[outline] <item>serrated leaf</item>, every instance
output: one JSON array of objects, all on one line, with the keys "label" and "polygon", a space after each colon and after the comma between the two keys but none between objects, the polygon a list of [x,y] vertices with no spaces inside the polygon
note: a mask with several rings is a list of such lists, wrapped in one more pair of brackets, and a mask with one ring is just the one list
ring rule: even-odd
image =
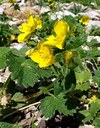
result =
[{"label": "serrated leaf", "polygon": [[78,90],[85,91],[89,89],[90,87],[90,83],[88,82],[80,84],[76,84],[76,89]]},{"label": "serrated leaf", "polygon": [[84,116],[86,117],[83,121],[84,123],[92,121],[96,116],[97,112],[100,111],[100,99],[97,99],[97,100],[93,102],[90,104],[90,108],[88,112],[88,116]]},{"label": "serrated leaf", "polygon": [[46,87],[42,87],[44,86],[40,87],[39,88],[41,92],[41,93],[48,94],[49,92],[48,88]]},{"label": "serrated leaf", "polygon": [[88,81],[90,79],[91,79],[92,76],[90,72],[88,71],[83,71],[81,72],[77,73],[79,72],[75,72],[77,83],[82,83]]},{"label": "serrated leaf", "polygon": [[95,117],[97,113],[100,109],[100,99],[97,99],[97,100],[91,103],[90,108],[90,112],[92,117]]},{"label": "serrated leaf", "polygon": [[11,77],[12,79],[17,81],[18,84],[24,86],[24,87],[33,86],[36,81],[37,83],[38,78],[38,74],[37,76],[35,68],[37,67],[34,67],[34,62],[28,59],[24,59],[26,58],[24,56],[20,56],[14,55],[11,51],[7,57],[8,57],[7,63],[10,71],[12,72]]},{"label": "serrated leaf", "polygon": [[87,52],[87,57],[93,58],[94,57],[99,57],[100,55],[100,50],[94,49],[92,50]]},{"label": "serrated leaf", "polygon": [[89,110],[82,110],[78,112],[84,117],[82,121],[84,123],[86,123],[92,120],[92,116],[90,114]]},{"label": "serrated leaf", "polygon": [[[11,101],[14,103],[16,103],[16,107],[18,108],[24,106],[25,104],[26,103],[22,100],[23,98],[23,94],[21,92],[17,92],[12,96]],[[20,101],[21,101],[21,102],[20,103]],[[15,107],[15,106],[14,105],[14,107]]]},{"label": "serrated leaf", "polygon": [[78,48],[79,47],[85,43],[87,39],[87,35],[86,34],[82,34],[82,35],[77,37],[77,39],[75,36],[75,40],[73,44],[74,48]]},{"label": "serrated leaf", "polygon": [[73,115],[74,112],[75,114],[75,110],[73,109],[68,109],[67,107],[66,100],[68,99],[64,99],[64,95],[65,94],[61,93],[60,94],[55,97],[56,96],[47,96],[44,100],[43,98],[42,102],[40,106],[41,111],[42,109],[42,113],[46,116],[44,117],[48,117],[51,118],[55,113],[55,111],[57,111],[61,114],[68,115]]},{"label": "serrated leaf", "polygon": [[18,93],[15,93],[11,99],[16,101],[16,99],[23,97],[23,94],[20,92],[16,92]]},{"label": "serrated leaf", "polygon": [[7,54],[10,50],[10,48],[5,47],[1,47],[0,50],[0,69],[3,69],[6,65],[6,56]]},{"label": "serrated leaf", "polygon": [[93,82],[97,83],[99,87],[100,85],[100,66],[95,72],[95,76],[93,76]]},{"label": "serrated leaf", "polygon": [[17,125],[4,122],[0,122],[0,128],[22,128],[22,127]]},{"label": "serrated leaf", "polygon": [[63,90],[62,85],[61,87],[60,82],[57,81],[54,85],[54,95],[56,96],[62,92]]},{"label": "serrated leaf", "polygon": [[47,117],[51,118],[55,113],[56,108],[54,107],[56,106],[55,102],[55,98],[50,96],[46,97],[46,98],[42,100],[40,107],[40,111],[41,109],[43,114],[46,118]]},{"label": "serrated leaf", "polygon": [[89,42],[87,42],[87,45],[90,47],[98,45],[100,45],[100,43],[95,39],[94,39]]},{"label": "serrated leaf", "polygon": [[48,78],[53,76],[54,75],[51,69],[50,68],[46,69],[43,69],[37,68],[36,71],[40,78]]},{"label": "serrated leaf", "polygon": [[96,117],[93,121],[93,125],[94,124],[96,128],[100,128],[100,117]]}]

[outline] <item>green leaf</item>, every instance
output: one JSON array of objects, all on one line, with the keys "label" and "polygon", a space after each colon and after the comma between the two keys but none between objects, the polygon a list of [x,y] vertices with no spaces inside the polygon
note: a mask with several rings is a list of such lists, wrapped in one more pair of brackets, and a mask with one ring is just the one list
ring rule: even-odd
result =
[{"label": "green leaf", "polygon": [[77,36],[73,37],[72,37],[67,41],[66,46],[67,51],[69,48],[69,50],[75,48],[73,49],[78,48],[85,43],[87,39],[87,35],[86,34],[82,34],[76,37]]},{"label": "green leaf", "polygon": [[23,94],[20,92],[16,92],[18,93],[15,93],[11,99],[16,101],[17,99],[23,97]]},{"label": "green leaf", "polygon": [[82,83],[87,81],[91,79],[92,77],[91,73],[88,71],[83,71],[81,72],[75,72],[75,76],[76,76],[77,83],[81,83],[82,85]]},{"label": "green leaf", "polygon": [[97,113],[100,109],[100,99],[97,99],[97,100],[91,103],[90,106],[90,112],[92,117],[95,117]]},{"label": "green leaf", "polygon": [[69,73],[65,78],[65,88],[67,92],[72,91],[74,90],[76,85],[76,81],[75,72],[72,70],[71,69]]},{"label": "green leaf", "polygon": [[20,10],[20,8],[19,4],[14,4],[14,9],[16,10]]},{"label": "green leaf", "polygon": [[89,42],[87,42],[87,44],[89,47],[96,46],[100,46],[100,43],[95,39],[94,39]]},{"label": "green leaf", "polygon": [[23,127],[13,124],[4,122],[0,122],[0,128],[21,128]]},{"label": "green leaf", "polygon": [[6,64],[6,56],[7,54],[10,50],[10,48],[5,47],[1,47],[0,50],[0,69],[1,69],[5,68]]},{"label": "green leaf", "polygon": [[51,118],[55,113],[56,108],[54,107],[56,106],[55,102],[55,98],[51,96],[50,96],[46,97],[46,98],[42,100],[40,107],[40,111],[41,109],[43,114],[46,118],[47,117]]},{"label": "green leaf", "polygon": [[93,118],[90,113],[89,110],[82,110],[78,112],[83,116],[83,118],[82,122],[85,123],[90,122],[92,119]]},{"label": "green leaf", "polygon": [[18,84],[24,86],[24,87],[33,86],[38,79],[38,76],[35,69],[36,67],[34,66],[34,62],[32,60],[28,59],[27,60],[24,56],[20,56],[20,57],[16,55],[14,55],[11,51],[7,57],[8,57],[7,63],[10,71],[12,72],[11,77],[12,79],[17,81]]},{"label": "green leaf", "polygon": [[93,82],[97,83],[99,87],[100,85],[100,66],[95,72],[95,76],[93,76]]},{"label": "green leaf", "polygon": [[69,109],[67,108],[67,104],[66,103],[67,99],[64,99],[64,95],[65,94],[61,93],[60,94],[56,96],[56,97],[52,95],[53,96],[48,96],[44,99],[43,99],[41,103],[40,108],[42,110],[43,116],[44,114],[46,118],[47,117],[51,118],[55,113],[57,110],[60,114],[69,115],[73,115],[74,112],[75,114],[75,110],[73,109]]},{"label": "green leaf", "polygon": [[52,72],[51,68],[46,69],[36,68],[36,71],[40,78],[46,78],[53,77],[54,73]]},{"label": "green leaf", "polygon": [[95,126],[95,128],[100,128],[100,117],[96,117],[93,121],[93,123]]},{"label": "green leaf", "polygon": [[57,81],[54,85],[54,95],[56,96],[62,92],[63,90],[62,85],[61,87],[60,82]]},{"label": "green leaf", "polygon": [[100,55],[100,50],[94,49],[92,50],[87,52],[87,57],[91,58],[95,57],[99,57]]},{"label": "green leaf", "polygon": [[39,88],[42,94],[43,93],[44,94],[48,94],[49,92],[48,88],[46,87],[39,87]]},{"label": "green leaf", "polygon": [[[23,94],[21,92],[17,92],[12,96],[11,101],[14,105],[15,102],[14,108],[16,104],[17,109],[18,108],[21,107],[25,105],[25,103],[26,102],[22,101],[23,97]],[[21,102],[20,103],[20,101],[21,101]]]},{"label": "green leaf", "polygon": [[67,21],[69,25],[73,27],[76,22],[74,17],[73,19],[73,17],[69,15],[70,16],[66,16],[64,17],[65,21]]},{"label": "green leaf", "polygon": [[76,83],[76,88],[77,90],[86,91],[90,88],[90,84],[91,83],[87,82],[85,83],[79,84],[81,83],[77,84]]},{"label": "green leaf", "polygon": [[32,123],[32,128],[37,128],[37,127],[34,123],[33,121]]},{"label": "green leaf", "polygon": [[78,48],[79,47],[85,43],[87,39],[87,35],[85,34],[83,34],[77,37],[75,37],[73,44],[74,48]]},{"label": "green leaf", "polygon": [[100,99],[97,99],[97,100],[91,103],[90,106],[89,110],[88,113],[89,111],[88,116],[84,116],[86,117],[83,121],[84,123],[89,122],[91,122],[96,116],[98,112],[99,110],[100,112]]}]

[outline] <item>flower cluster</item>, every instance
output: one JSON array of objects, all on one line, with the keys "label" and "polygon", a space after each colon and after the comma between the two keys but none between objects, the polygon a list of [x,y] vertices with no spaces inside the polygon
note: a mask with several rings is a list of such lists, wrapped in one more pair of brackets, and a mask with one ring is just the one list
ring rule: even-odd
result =
[{"label": "flower cluster", "polygon": [[47,67],[51,65],[55,62],[55,56],[53,54],[53,49],[51,48],[55,47],[59,49],[63,49],[65,40],[67,36],[67,34],[69,31],[69,25],[63,20],[61,20],[57,22],[56,23],[54,26],[54,30],[55,34],[53,34],[46,38],[46,40],[39,43],[37,47],[37,49],[30,49],[30,50],[26,52],[26,55],[31,58],[34,62],[38,63],[40,68]]},{"label": "flower cluster", "polygon": [[40,17],[37,16],[33,18],[31,15],[28,19],[28,23],[24,22],[25,23],[22,23],[21,27],[19,29],[21,33],[22,34],[19,34],[18,38],[18,42],[24,42],[30,38],[32,31],[33,33],[36,29],[40,29],[42,26],[42,22],[40,18]]}]

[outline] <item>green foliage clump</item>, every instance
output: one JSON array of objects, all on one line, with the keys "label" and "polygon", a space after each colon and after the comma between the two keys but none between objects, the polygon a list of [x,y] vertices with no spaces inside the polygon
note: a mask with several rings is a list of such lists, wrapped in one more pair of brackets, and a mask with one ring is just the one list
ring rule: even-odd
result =
[{"label": "green foliage clump", "polygon": [[[7,23],[0,24],[0,61],[0,69],[4,69],[8,68],[10,72],[8,79],[4,83],[0,83],[0,100],[1,98],[0,107],[0,117],[4,120],[9,118],[9,113],[10,115],[11,111],[13,116],[14,109],[18,109],[27,105],[31,103],[39,102],[39,108],[42,112],[45,117],[51,118],[56,115],[56,113],[62,114],[66,116],[70,116],[74,117],[76,115],[81,123],[90,123],[94,125],[99,128],[100,112],[100,70],[99,66],[100,66],[99,62],[97,61],[97,57],[100,57],[100,52],[98,49],[99,43],[96,39],[89,42],[87,40],[88,35],[95,35],[99,33],[99,29],[91,31],[90,33],[86,33],[85,25],[80,22],[80,16],[75,17],[69,16],[63,16],[62,21],[65,21],[62,23],[68,24],[68,32],[60,35],[58,34],[63,26],[59,26],[59,28],[55,27],[59,20],[51,20],[47,13],[40,16],[43,22],[42,24],[42,28],[39,30],[36,29],[34,33],[31,32],[32,36],[26,42],[26,46],[19,50],[12,48],[8,47],[13,42],[9,39],[12,34],[19,34],[19,30],[14,27],[9,26]],[[54,37],[61,37],[61,38],[55,38],[55,40],[51,39],[49,43],[59,41],[56,43],[62,42],[62,36],[66,36],[64,43],[63,48],[56,47],[57,43],[53,48],[53,45],[48,47],[52,49],[52,54],[54,55],[55,59],[54,63],[46,67],[40,67],[38,62],[45,63],[47,57],[48,56],[44,57],[42,53],[41,47],[43,47],[40,42],[46,42],[48,38],[46,38],[52,35]],[[9,124],[15,121],[14,120],[6,121],[10,123],[0,122],[0,126],[5,127],[15,128],[21,128],[20,126]],[[90,69],[87,64],[88,61],[92,62],[95,66],[95,70],[92,74]],[[0,17],[2,22],[7,20],[6,17]],[[34,60],[33,53],[38,56]],[[34,38],[35,36],[39,38],[36,42]],[[85,47],[88,47],[88,50],[85,50]],[[32,127],[35,127],[34,122]],[[88,109],[84,106],[87,105]],[[45,61],[43,62],[42,59],[44,59]],[[9,98],[6,96],[9,95]],[[5,102],[3,102],[4,100],[5,97]],[[62,29],[66,30],[65,28]]]}]

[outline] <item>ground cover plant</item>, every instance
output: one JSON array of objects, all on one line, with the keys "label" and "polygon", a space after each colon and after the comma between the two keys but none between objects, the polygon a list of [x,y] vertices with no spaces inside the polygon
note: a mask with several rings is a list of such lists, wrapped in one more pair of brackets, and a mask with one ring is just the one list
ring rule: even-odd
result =
[{"label": "ground cover plant", "polygon": [[[23,115],[24,108],[30,105],[37,105],[38,109],[41,110],[43,116],[47,118],[51,119],[57,115],[63,115],[67,117],[74,118],[78,120],[79,124],[91,124],[98,128],[100,127],[99,120],[100,122],[100,67],[100,63],[97,58],[100,57],[100,51],[98,47],[100,43],[96,40],[87,41],[87,37],[91,35],[99,35],[100,29],[94,27],[88,32],[86,32],[86,25],[90,22],[90,17],[86,16],[78,15],[76,17],[68,16],[64,16],[60,19],[57,18],[53,20],[48,13],[44,13],[43,15],[37,16],[30,15],[27,19],[27,21],[23,22],[19,27],[15,26],[13,27],[8,24],[9,18],[4,16],[5,15],[0,15],[0,21],[2,22],[0,25],[0,69],[6,70],[8,68],[9,72],[9,76],[4,83],[0,83],[0,128],[19,128],[24,127],[17,125],[17,121],[20,121]],[[45,1],[45,0],[41,2],[41,5],[46,4],[52,9],[51,11],[56,12],[56,2],[60,2],[62,1],[51,0]],[[19,43],[25,43],[24,47],[18,50],[10,47],[14,39]],[[29,127],[35,128],[36,126],[34,121],[31,121],[31,126]],[[88,47],[88,50],[84,49]],[[92,65],[92,68],[89,66]]]}]

